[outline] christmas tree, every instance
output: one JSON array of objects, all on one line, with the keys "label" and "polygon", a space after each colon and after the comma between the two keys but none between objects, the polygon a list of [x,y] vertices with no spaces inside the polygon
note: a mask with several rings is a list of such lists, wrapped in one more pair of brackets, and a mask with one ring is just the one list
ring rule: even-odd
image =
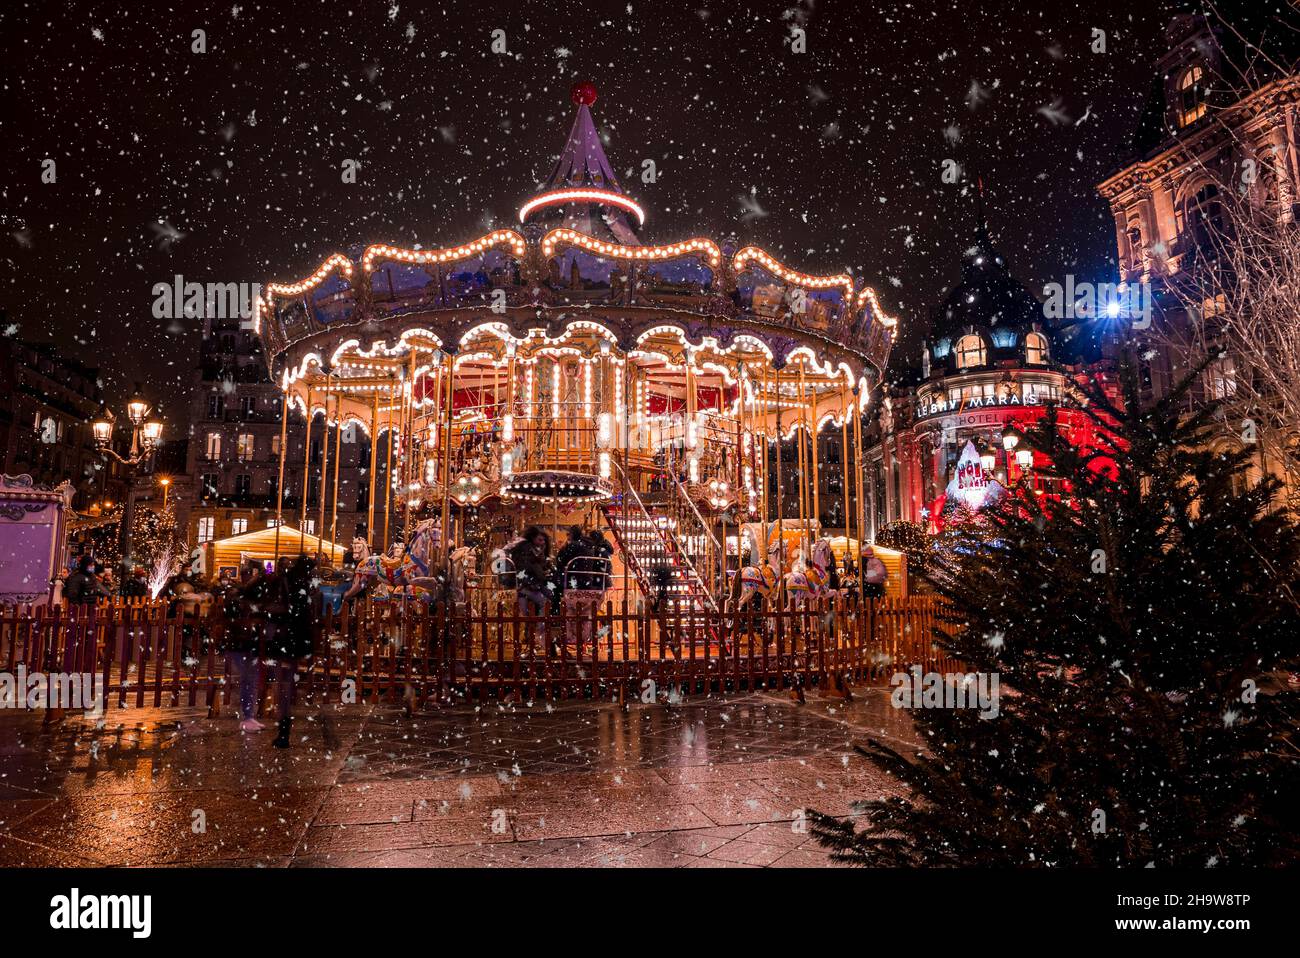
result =
[{"label": "christmas tree", "polygon": [[1072,441],[1051,408],[1025,438],[1051,461],[1045,476],[1061,494],[1040,496],[1022,487],[987,515],[987,522],[961,530],[926,575],[951,605],[940,641],[972,671],[998,676],[996,717],[972,708],[916,708],[912,713],[923,746],[908,756],[874,740],[858,751],[906,785],[906,796],[862,801],[857,822],[814,815],[814,833],[840,860],[869,865],[1224,866],[1295,861],[1300,810],[1295,685],[1300,615],[1296,587],[1300,529],[1277,504],[1278,483],[1247,474],[1256,450],[1235,433],[1224,443],[1226,425],[1212,403],[1187,414],[1190,379],[1155,406],[1141,409],[1134,372],[1123,367],[1118,398],[1095,383],[1085,390],[1085,412],[1100,431],[1090,447]]}]

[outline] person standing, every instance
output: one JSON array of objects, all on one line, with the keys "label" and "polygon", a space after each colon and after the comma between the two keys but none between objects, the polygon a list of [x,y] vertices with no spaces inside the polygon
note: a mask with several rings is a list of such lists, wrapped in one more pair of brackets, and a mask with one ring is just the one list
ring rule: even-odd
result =
[{"label": "person standing", "polygon": [[149,591],[144,568],[137,565],[123,583],[123,597],[128,598],[144,598],[148,596]]},{"label": "person standing", "polygon": [[292,712],[299,662],[312,656],[314,650],[313,611],[317,606],[316,561],[305,555],[300,555],[277,578],[278,600],[276,607],[277,626],[273,637],[268,643],[268,655],[274,657],[273,676],[276,682],[277,696],[278,733],[272,744],[278,748],[289,748],[292,722]]},{"label": "person standing", "polygon": [[522,542],[516,545],[511,557],[514,562],[516,571],[516,587],[520,613],[525,614],[543,615],[550,606],[549,593],[553,586],[549,536],[536,526],[531,526],[525,531]]},{"label": "person standing", "polygon": [[530,526],[524,532],[522,541],[515,545],[510,556],[514,564],[518,614],[544,616],[550,607],[549,591],[554,588],[549,537],[538,527]]},{"label": "person standing", "polygon": [[587,554],[587,542],[583,530],[576,524],[568,529],[568,539],[558,552],[556,559],[556,566],[554,578],[555,588],[552,595],[552,612],[558,611],[565,590],[583,588],[579,581],[581,577],[578,573],[586,570],[586,564],[583,560]]},{"label": "person standing", "polygon": [[879,558],[875,556],[873,548],[867,547],[864,552],[864,591],[867,597],[874,599],[885,596],[885,586],[888,574],[885,565]]},{"label": "person standing", "polygon": [[238,683],[240,726],[241,731],[248,732],[260,731],[266,727],[254,717],[259,649],[266,637],[268,615],[266,607],[272,586],[271,579],[257,561],[249,560],[238,586],[227,590],[225,606],[226,624],[223,647],[231,673]]},{"label": "person standing", "polygon": [[88,554],[81,557],[74,572],[67,577],[63,587],[63,599],[69,606],[92,607],[100,597],[108,597],[109,591],[100,581],[96,573],[96,560]]}]

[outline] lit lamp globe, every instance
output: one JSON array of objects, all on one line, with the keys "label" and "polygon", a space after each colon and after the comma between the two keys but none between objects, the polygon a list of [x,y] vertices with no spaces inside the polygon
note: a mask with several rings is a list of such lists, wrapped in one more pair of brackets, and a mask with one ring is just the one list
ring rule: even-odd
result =
[{"label": "lit lamp globe", "polygon": [[137,388],[127,403],[128,417],[134,425],[139,426],[143,423],[149,410],[149,404],[143,397]]},{"label": "lit lamp globe", "polygon": [[992,474],[996,465],[996,455],[993,445],[985,443],[981,451],[979,457],[984,472],[987,474]]},{"label": "lit lamp globe", "polygon": [[92,422],[92,431],[95,442],[100,445],[107,445],[111,440],[113,425],[113,416],[106,406],[102,406]]},{"label": "lit lamp globe", "polygon": [[143,424],[142,433],[145,442],[150,446],[155,445],[160,441],[163,429],[163,421],[156,419],[151,419]]},{"label": "lit lamp globe", "polygon": [[1008,452],[1014,451],[1023,438],[1023,433],[1017,429],[1013,424],[1004,429],[1002,437],[1002,442],[1004,449]]},{"label": "lit lamp globe", "polygon": [[1018,466],[1023,470],[1029,469],[1033,463],[1033,451],[1026,446],[1020,446],[1015,453]]}]

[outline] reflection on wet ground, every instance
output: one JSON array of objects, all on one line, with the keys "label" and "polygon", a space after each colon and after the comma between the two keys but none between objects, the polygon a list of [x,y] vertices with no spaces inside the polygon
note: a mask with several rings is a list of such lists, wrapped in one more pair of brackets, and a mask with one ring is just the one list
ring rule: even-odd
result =
[{"label": "reflection on wet ground", "polygon": [[693,699],[676,706],[578,702],[443,709],[406,717],[400,709],[345,705],[305,711],[295,725],[293,749],[271,749],[273,730],[243,735],[232,718],[210,720],[202,710],[138,710],[111,713],[106,724],[78,718],[43,727],[38,715],[0,714],[0,865],[451,866],[825,866],[829,860],[800,826],[802,808],[847,816],[854,801],[899,790],[897,784],[854,753],[851,745],[874,736],[904,749],[914,742],[907,714],[890,708],[887,690],[858,690],[854,703],[814,696],[801,706],[776,693]]}]

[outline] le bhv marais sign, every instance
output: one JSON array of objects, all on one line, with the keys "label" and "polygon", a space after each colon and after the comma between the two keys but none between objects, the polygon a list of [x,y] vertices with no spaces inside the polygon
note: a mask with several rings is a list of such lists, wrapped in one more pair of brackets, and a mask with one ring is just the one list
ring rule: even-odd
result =
[{"label": "le bhv marais sign", "polygon": [[974,397],[964,400],[951,401],[942,399],[919,405],[916,412],[916,420],[922,420],[937,416],[1001,407],[1041,406],[1039,399],[1032,394],[1023,395],[1018,392],[1010,392],[994,397]]}]

